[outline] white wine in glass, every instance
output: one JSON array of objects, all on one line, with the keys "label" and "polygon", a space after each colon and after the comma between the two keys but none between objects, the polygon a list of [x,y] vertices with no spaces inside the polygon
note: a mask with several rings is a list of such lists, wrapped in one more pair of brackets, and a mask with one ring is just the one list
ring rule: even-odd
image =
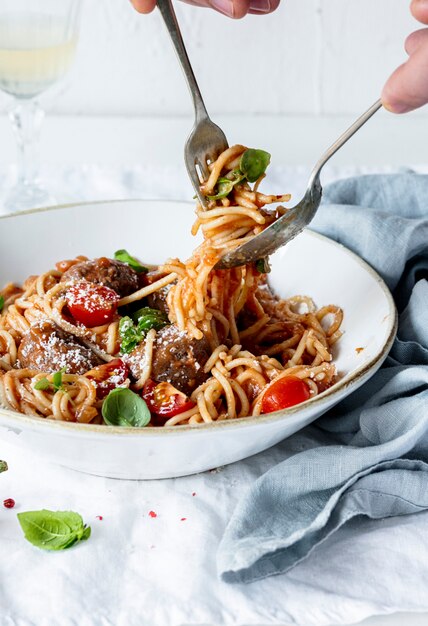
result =
[{"label": "white wine in glass", "polygon": [[56,201],[43,186],[38,177],[38,155],[37,144],[40,127],[44,114],[36,98],[63,77],[73,62],[77,41],[77,28],[80,0],[0,0],[0,89],[14,97],[9,112],[9,116],[12,122],[18,145],[18,177],[15,186],[7,193],[2,203],[4,212],[15,211],[52,204]]}]

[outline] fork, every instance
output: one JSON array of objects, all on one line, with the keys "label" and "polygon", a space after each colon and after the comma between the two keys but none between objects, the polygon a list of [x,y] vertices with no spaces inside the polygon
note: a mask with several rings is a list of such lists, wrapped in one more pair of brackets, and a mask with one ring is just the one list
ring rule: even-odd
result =
[{"label": "fork", "polygon": [[184,155],[186,168],[200,204],[206,209],[206,200],[199,187],[210,175],[209,164],[215,161],[220,154],[229,147],[224,132],[215,124],[211,120],[208,114],[186,51],[176,16],[171,0],[158,0],[157,4],[173,44],[185,76],[193,101],[195,116],[195,123],[185,145]]},{"label": "fork", "polygon": [[260,259],[264,259],[298,235],[312,220],[320,204],[322,195],[322,187],[320,181],[320,174],[322,169],[327,162],[382,106],[379,99],[345,131],[326,151],[317,162],[310,175],[306,191],[301,201],[295,206],[286,211],[284,215],[260,233],[244,244],[223,256],[220,261],[216,264],[215,269],[225,269],[254,262]]}]

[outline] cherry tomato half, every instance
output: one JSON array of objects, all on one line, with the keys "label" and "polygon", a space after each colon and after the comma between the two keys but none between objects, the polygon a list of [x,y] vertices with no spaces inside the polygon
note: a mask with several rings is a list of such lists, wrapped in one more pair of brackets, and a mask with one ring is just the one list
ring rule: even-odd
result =
[{"label": "cherry tomato half", "polygon": [[164,418],[169,418],[184,412],[194,407],[195,403],[184,394],[167,382],[162,382],[158,383],[149,379],[144,386],[142,396],[146,402],[151,413]]},{"label": "cherry tomato half", "polygon": [[287,376],[279,379],[271,385],[263,396],[261,410],[262,413],[269,413],[290,407],[310,399],[310,390],[307,384],[300,379],[294,376]]},{"label": "cherry tomato half", "polygon": [[112,390],[121,385],[123,385],[128,377],[129,369],[126,363],[120,359],[114,359],[109,362],[92,369],[85,374],[85,376],[94,382],[97,390],[97,398],[100,400],[105,398]]},{"label": "cherry tomato half", "polygon": [[66,293],[66,298],[70,314],[76,321],[90,328],[109,323],[112,321],[116,312],[119,299],[119,295],[113,290],[105,286],[91,283],[86,281],[81,281],[71,286]]}]

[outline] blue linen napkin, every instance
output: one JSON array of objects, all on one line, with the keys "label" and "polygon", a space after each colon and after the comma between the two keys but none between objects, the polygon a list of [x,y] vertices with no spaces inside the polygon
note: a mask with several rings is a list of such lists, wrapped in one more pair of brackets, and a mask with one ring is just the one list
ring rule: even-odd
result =
[{"label": "blue linen napkin", "polygon": [[[217,557],[219,574],[225,582],[249,582],[272,575],[286,572],[306,558],[343,525],[357,517],[346,529],[357,537],[361,519],[378,519],[415,513],[428,509],[428,176],[411,173],[392,175],[371,175],[339,181],[326,188],[323,203],[310,227],[343,244],[367,260],[384,279],[393,293],[399,313],[398,335],[384,366],[363,386],[312,425],[289,439],[289,457],[260,477],[239,502],[220,544]],[[296,440],[303,451],[296,453]]]}]

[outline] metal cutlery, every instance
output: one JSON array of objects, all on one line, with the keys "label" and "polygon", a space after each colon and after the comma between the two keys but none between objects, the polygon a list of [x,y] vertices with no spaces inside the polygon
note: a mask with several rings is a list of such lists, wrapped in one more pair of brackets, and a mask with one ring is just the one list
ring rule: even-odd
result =
[{"label": "metal cutlery", "polygon": [[254,262],[271,254],[298,235],[312,220],[320,204],[322,195],[322,187],[320,181],[320,174],[322,169],[327,162],[382,106],[379,99],[345,131],[326,151],[317,162],[310,175],[308,184],[305,194],[299,203],[285,212],[285,214],[259,234],[255,236],[248,242],[228,253],[216,264],[215,269],[225,269]]},{"label": "metal cutlery", "polygon": [[158,7],[168,31],[186,78],[193,101],[195,116],[195,124],[185,145],[185,162],[187,170],[200,204],[206,209],[206,200],[199,187],[209,176],[208,165],[216,160],[221,153],[229,147],[225,134],[217,125],[213,123],[208,114],[186,51],[176,16],[171,0],[158,0]]}]

